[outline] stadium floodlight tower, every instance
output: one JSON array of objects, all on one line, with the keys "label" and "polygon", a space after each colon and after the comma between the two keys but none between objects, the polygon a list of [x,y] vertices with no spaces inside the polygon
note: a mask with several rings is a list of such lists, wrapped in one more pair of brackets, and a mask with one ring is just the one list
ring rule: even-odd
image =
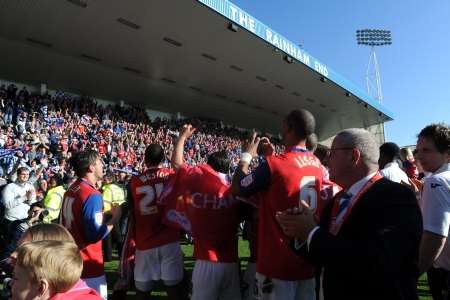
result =
[{"label": "stadium floodlight tower", "polygon": [[375,50],[375,47],[390,45],[392,44],[391,31],[389,30],[368,29],[356,30],[356,37],[358,45],[365,45],[371,47],[371,51],[367,68],[366,73],[366,81],[368,94],[375,98],[382,104],[383,99],[381,87],[380,72]]}]

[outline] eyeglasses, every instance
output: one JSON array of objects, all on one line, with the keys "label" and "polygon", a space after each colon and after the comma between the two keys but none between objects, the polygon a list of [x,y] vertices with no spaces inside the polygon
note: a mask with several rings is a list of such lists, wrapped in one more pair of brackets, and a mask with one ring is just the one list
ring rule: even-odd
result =
[{"label": "eyeglasses", "polygon": [[340,150],[352,150],[355,148],[353,147],[341,147],[337,148],[330,148],[329,152],[328,153],[328,157],[330,157],[333,152],[333,151],[337,150],[335,151]]},{"label": "eyeglasses", "polygon": [[340,148],[330,148],[330,152],[337,150],[352,150],[355,148],[353,147],[342,147]]},{"label": "eyeglasses", "polygon": [[27,173],[22,173],[18,175],[22,176],[28,176],[31,174]]}]

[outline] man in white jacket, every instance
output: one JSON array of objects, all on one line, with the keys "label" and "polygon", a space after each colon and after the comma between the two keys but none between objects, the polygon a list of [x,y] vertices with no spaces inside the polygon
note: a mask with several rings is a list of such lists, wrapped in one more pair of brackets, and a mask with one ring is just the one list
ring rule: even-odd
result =
[{"label": "man in white jacket", "polygon": [[1,197],[2,204],[3,204],[5,209],[3,222],[7,227],[12,221],[24,219],[28,217],[28,211],[32,203],[36,202],[36,195],[35,188],[28,182],[30,173],[28,168],[24,167],[17,168],[17,181],[10,183],[3,189]]}]

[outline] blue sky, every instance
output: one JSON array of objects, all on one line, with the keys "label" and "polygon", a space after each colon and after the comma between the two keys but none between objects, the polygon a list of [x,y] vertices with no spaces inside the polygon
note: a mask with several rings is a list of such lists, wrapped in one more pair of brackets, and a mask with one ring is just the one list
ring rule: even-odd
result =
[{"label": "blue sky", "polygon": [[232,0],[232,2],[270,27],[294,42],[303,44],[306,51],[360,87],[365,89],[365,73],[369,56],[369,48],[357,45],[355,39],[355,30],[364,28],[387,29],[392,31],[393,45],[376,50],[380,66],[384,105],[395,114],[395,120],[386,124],[387,141],[393,141],[402,146],[415,144],[417,133],[425,126],[434,122],[443,122],[450,123],[450,0],[421,1],[417,0],[399,0],[359,1],[342,0],[338,1],[322,0],[301,1],[297,0]]}]

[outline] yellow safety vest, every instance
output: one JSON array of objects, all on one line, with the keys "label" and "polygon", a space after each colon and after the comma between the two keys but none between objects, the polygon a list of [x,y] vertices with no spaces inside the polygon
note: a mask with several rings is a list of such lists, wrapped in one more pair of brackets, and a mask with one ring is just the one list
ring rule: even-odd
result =
[{"label": "yellow safety vest", "polygon": [[102,197],[103,195],[104,207],[104,212],[110,211],[111,209],[112,205],[120,205],[125,202],[125,194],[123,189],[117,185],[115,184],[107,184],[102,187],[103,192]]},{"label": "yellow safety vest", "polygon": [[58,219],[59,217],[60,212],[63,198],[64,194],[66,191],[62,185],[51,189],[48,191],[46,196],[43,201],[44,207],[49,213],[45,218],[44,216],[44,221],[45,223],[49,223]]}]

